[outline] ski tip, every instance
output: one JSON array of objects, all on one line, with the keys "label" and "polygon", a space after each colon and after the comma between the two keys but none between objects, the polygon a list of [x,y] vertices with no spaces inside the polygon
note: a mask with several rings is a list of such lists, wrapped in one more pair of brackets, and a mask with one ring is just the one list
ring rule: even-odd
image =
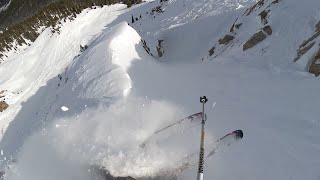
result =
[{"label": "ski tip", "polygon": [[243,137],[243,131],[241,130],[237,130],[232,133],[235,133],[237,138],[242,139]]}]

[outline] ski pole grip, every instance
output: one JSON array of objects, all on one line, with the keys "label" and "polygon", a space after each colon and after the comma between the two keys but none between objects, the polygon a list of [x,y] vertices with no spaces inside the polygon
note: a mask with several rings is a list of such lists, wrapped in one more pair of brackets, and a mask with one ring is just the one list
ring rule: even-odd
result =
[{"label": "ski pole grip", "polygon": [[202,103],[206,103],[208,100],[206,96],[201,96],[200,99],[201,104]]}]

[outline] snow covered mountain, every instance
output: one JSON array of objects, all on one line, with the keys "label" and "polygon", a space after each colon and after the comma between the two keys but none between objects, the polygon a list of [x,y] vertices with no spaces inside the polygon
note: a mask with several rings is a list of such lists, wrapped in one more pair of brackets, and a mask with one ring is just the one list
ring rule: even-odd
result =
[{"label": "snow covered mountain", "polygon": [[[91,167],[103,167],[115,177],[154,178],[195,179],[197,170],[197,158],[186,158],[199,151],[200,126],[181,125],[150,139],[156,131],[182,118],[201,110],[199,96],[206,95],[209,99],[206,108],[207,118],[205,143],[206,155],[215,145],[215,140],[234,129],[242,129],[246,135],[241,142],[205,160],[205,179],[319,179],[320,160],[316,158],[320,152],[319,79],[307,71],[317,74],[319,43],[319,12],[320,2],[313,0],[302,2],[298,0],[261,0],[257,2],[245,0],[163,0],[146,2],[128,8],[123,4],[86,9],[73,20],[62,21],[59,32],[46,28],[36,40],[15,53],[11,52],[0,66],[0,129],[0,166],[5,180],[69,179],[105,179],[102,173]],[[147,140],[148,144],[142,149],[140,145]]]},{"label": "snow covered mountain", "polygon": [[262,60],[259,64],[267,65],[271,68],[282,68],[286,69],[291,66],[297,66],[298,69],[309,71],[318,76],[320,72],[317,66],[317,57],[313,59],[319,48],[318,46],[312,46],[316,44],[319,34],[319,27],[320,19],[318,5],[318,1],[310,1],[306,4],[301,1],[269,0],[261,0],[247,8],[242,15],[237,17],[234,22],[216,42],[209,51],[209,55],[204,59],[212,60],[216,57],[223,55],[232,56],[257,56],[257,61]]}]

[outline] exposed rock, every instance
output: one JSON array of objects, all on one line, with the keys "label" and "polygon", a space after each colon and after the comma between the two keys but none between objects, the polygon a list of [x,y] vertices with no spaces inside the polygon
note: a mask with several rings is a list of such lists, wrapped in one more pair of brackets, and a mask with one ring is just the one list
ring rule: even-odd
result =
[{"label": "exposed rock", "polygon": [[309,67],[309,72],[313,74],[318,77],[320,74],[320,65],[318,64],[313,64],[315,63],[311,64],[310,69]]},{"label": "exposed rock", "polygon": [[161,5],[158,6],[152,9],[150,14],[153,15],[154,15],[155,12],[159,13],[163,13],[164,12]]},{"label": "exposed rock", "polygon": [[243,46],[243,51],[247,50],[248,49],[253,47],[264,40],[267,36],[261,31],[259,31],[259,32],[253,35]]},{"label": "exposed rock", "polygon": [[320,74],[320,62],[319,64],[320,56],[320,50],[319,50],[313,61],[311,65],[310,64],[309,72],[315,75],[315,76],[319,76]]},{"label": "exposed rock", "polygon": [[214,54],[215,50],[215,46],[213,46],[209,51],[209,56],[212,56]]},{"label": "exposed rock", "polygon": [[[314,40],[320,36],[320,20],[315,27],[316,28],[315,32],[309,39],[305,41],[300,45],[298,50],[297,51],[297,56],[294,60],[295,62],[303,55],[307,52],[313,47],[315,43]],[[317,68],[316,67],[312,67],[313,70]]]},{"label": "exposed rock", "polygon": [[5,101],[1,101],[0,104],[0,112],[2,112],[8,108],[9,106]]},{"label": "exposed rock", "polygon": [[88,45],[84,45],[83,47],[80,43],[80,52],[84,52],[88,47]]},{"label": "exposed rock", "polygon": [[266,34],[267,32],[267,35],[272,35],[272,28],[268,25],[264,27],[263,26],[263,30]]},{"label": "exposed rock", "polygon": [[265,25],[268,23],[267,16],[268,18],[268,12],[269,14],[270,10],[265,10],[260,13],[259,14],[259,15],[261,19],[261,23]]},{"label": "exposed rock", "polygon": [[249,8],[245,11],[244,15],[248,16],[249,15],[256,10],[257,6],[259,8],[265,4],[266,3],[264,2],[268,0],[260,0],[258,2]]},{"label": "exposed rock", "polygon": [[162,57],[164,52],[162,45],[163,40],[158,40],[158,46],[155,48],[157,48],[157,52],[159,57]]},{"label": "exposed rock", "polygon": [[236,29],[239,29],[241,27],[242,23],[237,24],[235,25]]},{"label": "exposed rock", "polygon": [[6,97],[5,96],[5,94],[3,94],[7,91],[3,90],[0,92],[0,98]]},{"label": "exposed rock", "polygon": [[230,32],[233,32],[234,31],[235,23],[237,22],[238,18],[237,18],[230,29]]},{"label": "exposed rock", "polygon": [[296,62],[299,58],[307,52],[314,46],[315,42],[312,43],[307,46],[303,48],[300,48],[297,53],[297,56],[294,61]]},{"label": "exposed rock", "polygon": [[316,25],[316,31],[320,31],[320,20]]},{"label": "exposed rock", "polygon": [[221,44],[224,44],[225,45],[229,43],[230,41],[234,39],[234,36],[228,35],[226,35],[226,36],[218,41],[220,45]]},{"label": "exposed rock", "polygon": [[148,54],[152,56],[154,55],[150,52],[150,49],[147,44],[145,40],[141,39],[141,41],[143,45],[143,47]]},{"label": "exposed rock", "polygon": [[299,47],[301,48],[305,46],[315,39],[320,36],[320,31],[317,31],[313,36],[306,41],[302,43],[303,44]]}]

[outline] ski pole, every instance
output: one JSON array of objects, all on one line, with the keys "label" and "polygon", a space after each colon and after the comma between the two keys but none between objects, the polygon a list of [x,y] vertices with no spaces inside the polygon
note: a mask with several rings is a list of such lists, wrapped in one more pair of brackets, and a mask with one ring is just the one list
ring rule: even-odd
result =
[{"label": "ski pole", "polygon": [[202,104],[202,119],[201,134],[200,145],[200,149],[199,162],[198,171],[197,180],[203,180],[203,174],[204,158],[204,134],[205,136],[204,127],[206,119],[206,117],[204,111],[204,107],[205,103],[209,100],[205,97],[207,96],[202,96],[201,98],[200,96],[200,101]]}]

